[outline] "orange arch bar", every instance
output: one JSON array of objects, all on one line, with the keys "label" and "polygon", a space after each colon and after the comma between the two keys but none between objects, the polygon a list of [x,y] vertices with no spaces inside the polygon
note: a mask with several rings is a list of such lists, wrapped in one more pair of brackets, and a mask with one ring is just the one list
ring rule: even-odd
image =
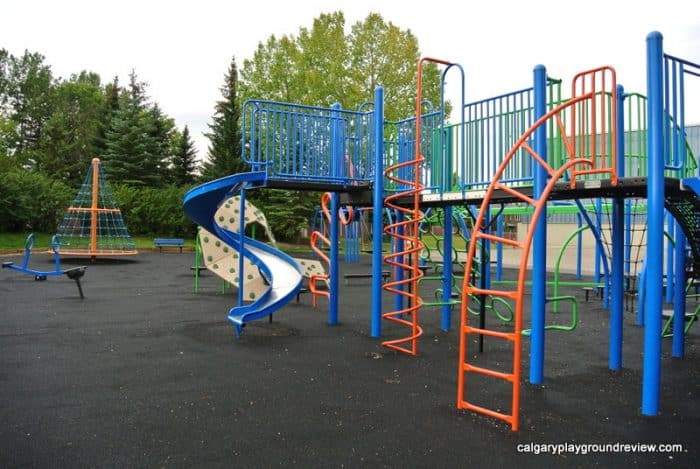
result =
[{"label": "orange arch bar", "polygon": [[[514,431],[518,429],[519,421],[519,389],[520,375],[523,299],[528,258],[536,225],[547,202],[548,197],[557,181],[568,171],[586,174],[609,172],[616,174],[615,159],[611,168],[602,167],[591,169],[597,163],[595,158],[578,157],[576,152],[582,150],[576,143],[576,134],[566,135],[562,115],[566,110],[583,109],[595,109],[595,104],[590,103],[599,95],[595,90],[590,90],[586,93],[576,96],[566,103],[554,108],[535,122],[518,140],[505,157],[492,179],[480,208],[469,248],[462,291],[462,301],[460,315],[460,336],[457,407],[477,412],[506,421]],[[534,213],[526,238],[522,244],[514,247],[522,250],[516,290],[511,292],[496,292],[501,296],[513,298],[515,302],[515,324],[513,333],[498,333],[470,326],[468,322],[468,303],[470,295],[486,293],[471,285],[472,269],[479,240],[513,245],[513,243],[483,232],[484,216],[495,190],[504,187],[500,180],[515,154],[522,149],[550,174],[549,180],[539,199],[534,200],[524,195],[519,199],[534,205]],[[504,373],[467,364],[467,338],[469,334],[482,334],[513,341],[513,365],[512,372]],[[512,382],[512,398],[510,414],[494,411],[469,402],[465,399],[466,381],[465,375],[469,372],[477,373]],[[555,170],[527,144],[534,131],[551,119],[554,119],[561,133],[565,148],[569,155],[569,160],[561,167]],[[585,115],[589,118],[595,118],[596,113],[592,112]],[[613,124],[611,131],[615,140],[616,128]],[[582,127],[596,129],[595,125],[588,124]],[[510,189],[512,194],[518,189]]]}]

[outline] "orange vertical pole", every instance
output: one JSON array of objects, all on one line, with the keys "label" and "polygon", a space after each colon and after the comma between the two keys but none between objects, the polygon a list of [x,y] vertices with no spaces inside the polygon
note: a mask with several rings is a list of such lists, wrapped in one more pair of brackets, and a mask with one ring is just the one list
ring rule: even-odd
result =
[{"label": "orange vertical pole", "polygon": [[99,166],[100,160],[97,158],[92,158],[92,194],[91,215],[90,252],[94,254],[97,250],[97,236],[98,206],[99,184]]}]

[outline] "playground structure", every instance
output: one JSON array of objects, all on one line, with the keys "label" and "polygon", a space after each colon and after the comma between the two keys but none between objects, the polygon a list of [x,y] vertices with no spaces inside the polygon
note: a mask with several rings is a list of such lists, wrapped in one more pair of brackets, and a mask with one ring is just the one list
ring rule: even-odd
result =
[{"label": "playground structure", "polygon": [[50,248],[54,258],[54,270],[48,271],[41,271],[29,267],[29,263],[34,243],[34,234],[30,232],[25,241],[25,249],[23,259],[21,265],[17,265],[12,262],[2,262],[2,268],[8,268],[25,274],[32,275],[36,281],[45,281],[50,276],[66,275],[70,279],[75,281],[79,292],[80,298],[83,299],[84,297],[80,280],[84,275],[86,268],[85,266],[77,267],[65,270],[61,268],[60,255],[59,255],[61,243],[57,235],[52,236]]},{"label": "playground structure", "polygon": [[[685,79],[700,75],[700,66],[664,53],[659,32],[647,37],[647,97],[625,93],[612,67],[597,67],[574,76],[569,98],[562,98],[562,81],[549,78],[544,66],[534,67],[534,86],[474,103],[466,103],[463,69],[457,64],[425,57],[419,64],[416,116],[400,122],[383,121],[383,89],[377,88],[372,111],[353,111],[256,100],[245,102],[243,113],[243,157],[252,170],[204,184],[185,195],[184,207],[188,216],[238,247],[262,270],[267,264],[270,287],[265,302],[243,306],[240,288],[238,305],[252,320],[271,314],[289,301],[300,285],[299,267],[278,252],[261,256],[256,243],[217,224],[214,214],[217,203],[234,193],[245,199],[246,190],[263,187],[329,191],[329,324],[338,323],[339,213],[343,205],[372,207],[372,305],[370,327],[372,337],[382,337],[382,319],[387,320],[389,333],[402,335],[382,343],[389,348],[415,356],[422,331],[420,313],[425,303],[418,293],[418,283],[426,280],[422,229],[428,208],[442,209],[442,233],[453,234],[456,207],[461,207],[471,220],[462,229],[468,242],[460,288],[453,269],[453,236],[444,236],[441,242],[440,294],[435,303],[441,307],[441,329],[451,330],[451,310],[460,303],[457,407],[499,418],[518,430],[522,337],[530,337],[530,383],[540,384],[544,377],[544,343],[547,305],[567,300],[547,295],[547,214],[561,201],[573,201],[567,210],[577,210],[595,239],[597,255],[604,271],[595,273],[610,309],[609,369],[621,369],[624,284],[629,281],[634,226],[630,201],[646,200],[647,224],[645,238],[648,252],[639,279],[640,324],[644,325],[644,361],[641,410],[645,416],[659,413],[663,288],[673,293],[673,356],[683,357],[687,278],[700,277],[700,182],[694,157],[685,143]],[[447,124],[440,110],[423,111],[421,72],[424,62],[442,64],[443,97],[446,74],[460,74],[462,96],[457,124]],[[510,411],[491,410],[473,401],[469,386],[471,374],[505,381],[512,387]],[[468,362],[476,335],[480,350],[484,339],[506,341],[512,350],[512,365],[496,371]],[[518,253],[517,282],[502,286],[492,279],[491,256],[506,249]],[[503,235],[503,226],[507,210],[518,210],[530,217],[523,239]],[[488,305],[513,312],[508,331],[486,327],[485,313]],[[529,329],[523,327],[526,288],[532,297]],[[395,296],[394,310],[382,312],[383,290]],[[383,286],[381,280],[383,261],[393,267],[393,278]],[[381,232],[390,236],[392,251],[383,257]],[[592,218],[587,205],[611,208],[605,216],[595,208]],[[388,207],[395,216],[386,226],[382,214]],[[479,311],[479,324],[472,326],[469,311]],[[666,231],[674,241],[663,246]],[[601,229],[602,218],[610,227]]]},{"label": "playground structure", "polygon": [[70,207],[67,208],[63,220],[59,226],[58,235],[62,244],[61,254],[65,256],[94,258],[99,257],[111,257],[130,256],[138,254],[124,221],[121,212],[117,206],[104,173],[99,158],[93,158],[84,180]]}]

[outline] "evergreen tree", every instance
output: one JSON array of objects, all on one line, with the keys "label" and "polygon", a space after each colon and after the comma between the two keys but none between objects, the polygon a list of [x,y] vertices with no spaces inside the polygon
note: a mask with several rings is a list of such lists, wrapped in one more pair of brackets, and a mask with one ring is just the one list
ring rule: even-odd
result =
[{"label": "evergreen tree", "polygon": [[117,112],[120,106],[120,96],[122,89],[119,85],[119,79],[116,75],[112,81],[104,87],[104,97],[105,105],[104,112],[98,124],[97,138],[95,144],[96,146],[97,156],[102,156],[106,154],[107,144],[107,134],[113,118]]},{"label": "evergreen tree", "polygon": [[190,132],[186,124],[180,137],[173,159],[172,170],[173,181],[176,185],[181,186],[192,184],[195,180],[194,173],[196,166],[196,151],[190,137]]},{"label": "evergreen tree", "polygon": [[174,125],[172,119],[165,117],[157,105],[149,106],[145,90],[145,84],[137,81],[136,74],[132,71],[129,87],[120,93],[118,109],[114,112],[105,136],[105,171],[112,182],[138,186],[159,187],[168,183],[167,164],[171,157],[172,139]]},{"label": "evergreen tree", "polygon": [[209,126],[210,132],[205,134],[209,139],[210,143],[208,149],[208,160],[202,164],[201,177],[203,181],[211,180],[228,175],[247,171],[248,167],[241,158],[241,131],[239,125],[240,110],[238,100],[238,72],[234,56],[231,62],[229,69],[225,76],[224,85],[221,89],[223,99],[217,102],[213,121]]},{"label": "evergreen tree", "polygon": [[147,163],[147,170],[158,177],[151,183],[156,186],[161,186],[167,184],[172,180],[171,169],[169,165],[172,160],[174,153],[173,139],[175,128],[174,120],[164,115],[156,102],[147,112],[145,117],[148,130],[148,150],[147,155],[150,157]]}]

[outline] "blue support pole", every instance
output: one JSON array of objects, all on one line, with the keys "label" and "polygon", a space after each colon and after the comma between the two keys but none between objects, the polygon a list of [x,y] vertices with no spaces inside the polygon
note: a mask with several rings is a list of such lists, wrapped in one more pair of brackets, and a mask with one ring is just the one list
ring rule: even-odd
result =
[{"label": "blue support pole", "polygon": [[641,271],[638,277],[637,290],[638,288],[638,298],[636,320],[636,324],[639,326],[644,326],[645,323],[644,314],[646,303],[646,272],[645,274],[646,266],[646,261],[643,261]]},{"label": "blue support pole", "polygon": [[[393,238],[391,248],[393,254],[405,251],[405,241],[401,238]],[[404,309],[404,296],[397,293],[394,296],[394,310],[397,311]],[[404,268],[395,268],[395,280],[399,282],[404,280]],[[405,221],[405,215],[402,211],[397,211],[395,221],[398,224]],[[395,226],[396,234],[404,237],[405,233],[404,225]],[[405,255],[401,255],[394,258],[395,261],[401,264],[405,264]],[[407,285],[403,284],[393,287],[397,290],[405,290],[406,286]]]},{"label": "blue support pole", "polygon": [[244,187],[240,192],[239,209],[240,220],[239,221],[239,242],[240,248],[238,262],[238,285],[237,296],[238,306],[242,306],[244,295],[243,289],[244,275],[244,257],[243,253],[244,251],[245,229],[245,202],[246,192]]},{"label": "blue support pole", "polygon": [[339,270],[338,266],[339,260],[339,227],[340,223],[339,218],[339,194],[334,192],[331,196],[331,202],[330,213],[331,217],[330,228],[330,242],[329,262],[330,266],[329,279],[329,308],[328,323],[334,325],[338,323],[339,297],[338,299],[339,289]]},{"label": "blue support pole", "polygon": [[[497,243],[496,246],[496,280],[500,281],[503,280],[503,243]],[[505,229],[504,224],[504,218],[503,214],[498,216],[498,221],[496,221],[496,234],[499,238],[503,238]]]},{"label": "blue support pole", "polygon": [[[484,278],[483,288],[490,289],[491,287],[491,270],[490,266],[491,252],[491,241],[484,239],[480,242],[483,244],[484,249],[481,250],[480,262],[483,262],[484,267],[481,271]],[[484,218],[486,226],[484,230],[487,234],[492,234],[492,224],[491,209],[488,205],[485,210],[485,214]]]},{"label": "blue support pole", "polygon": [[[496,280],[501,282],[502,278],[502,272],[503,250],[503,243],[497,243],[496,268]],[[503,238],[504,236],[504,217],[501,213],[498,218],[497,223],[497,236]]]},{"label": "blue support pole", "polygon": [[373,235],[372,268],[372,295],[371,324],[371,337],[381,337],[382,300],[382,252],[384,191],[383,187],[384,169],[383,165],[384,145],[383,131],[384,123],[383,87],[376,87],[375,94],[373,125],[373,147],[374,169],[373,204],[373,218],[372,231]]},{"label": "blue support pole", "polygon": [[[533,261],[531,339],[530,372],[530,383],[539,385],[543,379],[544,358],[545,342],[546,268],[546,206],[541,214],[536,226],[533,241]],[[546,84],[546,68],[542,65],[537,65],[534,70],[534,107],[535,111],[534,120],[537,120],[546,114],[547,89]],[[535,201],[540,198],[546,183],[547,175],[544,169],[539,164],[535,164],[533,194]],[[541,126],[535,130],[534,141],[534,150],[540,157],[546,161],[546,126]]]},{"label": "blue support pole", "polygon": [[577,212],[577,227],[579,230],[577,236],[577,248],[576,255],[577,261],[576,272],[576,276],[577,280],[582,280],[582,259],[583,241],[582,230],[579,229],[583,227],[583,222],[581,214]]},{"label": "blue support pole", "polygon": [[[601,244],[595,243],[594,268],[594,282],[598,283],[601,281],[601,277],[600,273],[601,269],[601,261],[604,255],[605,255],[602,248]],[[595,216],[594,218],[598,232],[602,234],[602,222],[601,218],[602,208],[602,198],[597,198],[594,203],[595,209]],[[609,279],[605,279],[606,285]],[[608,307],[605,303],[603,307]]]},{"label": "blue support pole", "polygon": [[451,316],[452,306],[451,304],[453,267],[452,263],[453,241],[452,237],[453,229],[453,207],[449,205],[444,208],[444,223],[443,240],[444,238],[443,248],[444,256],[443,254],[442,303],[442,308],[441,327],[443,331],[449,331],[451,327]]},{"label": "blue support pole", "polygon": [[660,377],[661,367],[661,353],[663,258],[664,194],[664,153],[663,118],[664,114],[663,93],[663,39],[661,33],[653,32],[647,36],[647,75],[648,155],[648,177],[647,181],[648,215],[647,252],[659,254],[647,256],[645,275],[646,292],[644,313],[645,319],[643,363],[642,398],[642,415],[657,416],[659,409]]},{"label": "blue support pole", "polygon": [[666,225],[670,239],[667,237],[663,237],[666,244],[666,264],[665,275],[666,277],[664,294],[666,303],[670,303],[673,302],[674,294],[673,290],[674,290],[673,284],[674,280],[673,271],[674,273],[674,244],[671,239],[676,240],[676,225],[675,220],[671,214],[666,211]]},{"label": "blue support pole", "polygon": [[[626,206],[625,215],[625,255],[624,259],[625,269],[625,277],[627,281],[624,289],[631,289],[632,278],[630,277],[631,271],[632,254],[631,250],[632,236],[632,231],[633,227],[632,222],[632,205],[630,199],[625,201]],[[639,274],[635,268],[635,274]]]},{"label": "blue support pole", "polygon": [[[339,283],[338,279],[339,271],[338,265],[339,261],[340,234],[339,207],[339,194],[334,192],[331,196],[330,219],[330,241],[329,264],[329,304],[328,323],[334,325],[338,323],[339,295]],[[331,135],[331,178],[338,178],[342,174],[343,152],[343,145],[339,114],[338,112],[333,112]],[[340,111],[340,105],[336,103],[331,107],[335,111]]]},{"label": "blue support pole", "polygon": [[[625,199],[617,198],[612,200],[612,244],[611,289],[612,287],[610,321],[609,366],[610,370],[620,370],[622,366],[623,316],[624,284],[624,217]],[[624,96],[623,86],[617,85],[617,113],[616,132],[618,137],[616,151],[617,157],[617,173],[618,177],[624,176],[624,137],[624,108],[623,104]]]},{"label": "blue support pole", "polygon": [[[674,297],[673,335],[672,352],[672,356],[679,358],[684,357],[685,341],[685,331],[686,295],[685,286],[686,282],[685,263],[685,254],[686,236],[680,226],[677,226],[675,240],[675,254]],[[667,278],[671,280],[670,272]]]}]

